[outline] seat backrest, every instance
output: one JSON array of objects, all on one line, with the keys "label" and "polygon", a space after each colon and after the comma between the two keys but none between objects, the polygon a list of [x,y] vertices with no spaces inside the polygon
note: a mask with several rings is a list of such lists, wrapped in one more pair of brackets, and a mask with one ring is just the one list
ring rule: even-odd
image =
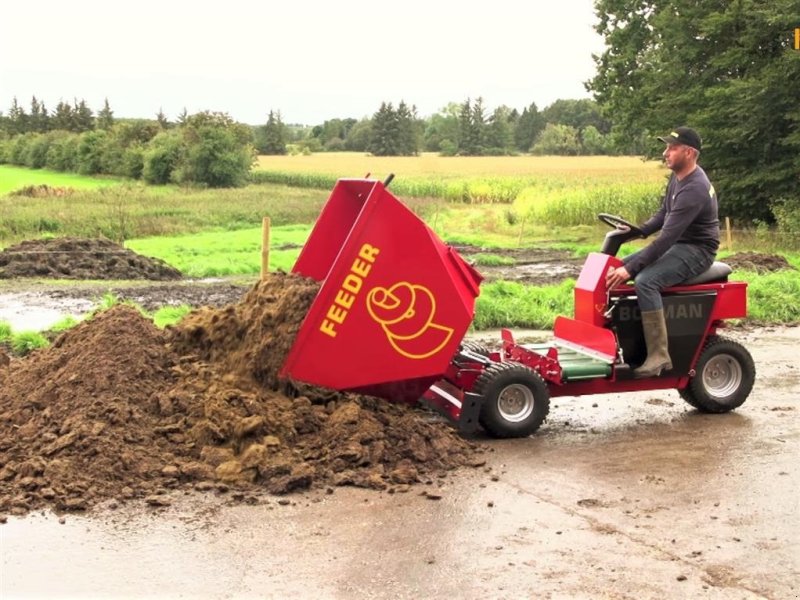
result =
[{"label": "seat backrest", "polygon": [[728,265],[719,261],[714,261],[708,270],[678,285],[696,285],[706,283],[723,282],[727,281],[728,277],[732,271],[732,268]]}]

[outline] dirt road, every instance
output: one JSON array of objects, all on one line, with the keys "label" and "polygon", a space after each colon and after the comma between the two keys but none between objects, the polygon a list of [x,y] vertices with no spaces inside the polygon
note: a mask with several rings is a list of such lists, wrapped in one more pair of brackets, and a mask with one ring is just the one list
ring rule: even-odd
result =
[{"label": "dirt road", "polygon": [[0,597],[79,597],[462,598],[797,598],[800,594],[800,433],[798,397],[800,390],[799,327],[732,333],[753,352],[759,373],[753,394],[741,409],[728,415],[703,415],[689,409],[674,391],[557,399],[545,426],[531,439],[486,442],[491,448],[485,470],[468,470],[394,494],[344,488],[284,498],[264,496],[256,505],[230,504],[225,495],[193,494],[174,498],[171,508],[153,509],[136,506],[84,516],[33,514],[0,525]]}]

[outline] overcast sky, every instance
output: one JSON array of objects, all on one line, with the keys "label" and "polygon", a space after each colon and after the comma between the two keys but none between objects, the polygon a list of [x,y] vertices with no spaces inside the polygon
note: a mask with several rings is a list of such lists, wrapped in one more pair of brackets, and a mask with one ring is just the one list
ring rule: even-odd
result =
[{"label": "overcast sky", "polygon": [[96,112],[107,97],[116,117],[153,117],[161,107],[170,120],[182,111],[219,110],[250,124],[264,123],[269,109],[280,110],[286,123],[318,124],[329,118],[371,116],[383,101],[415,103],[421,116],[433,114],[449,102],[482,96],[488,109],[504,104],[521,109],[534,101],[541,108],[558,98],[589,98],[583,84],[595,72],[591,54],[602,51],[602,39],[591,29],[596,19],[591,0],[554,0],[546,1],[494,0],[473,6],[464,0],[338,1],[286,0],[280,2],[139,0],[135,2],[37,0],[4,3],[0,17],[0,110],[6,113],[14,95],[27,110],[33,94],[52,109],[59,100],[85,99]]}]

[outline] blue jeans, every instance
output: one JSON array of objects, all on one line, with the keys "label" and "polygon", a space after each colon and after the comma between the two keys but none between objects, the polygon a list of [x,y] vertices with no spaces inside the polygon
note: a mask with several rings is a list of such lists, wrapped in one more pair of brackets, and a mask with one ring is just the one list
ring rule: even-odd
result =
[{"label": "blue jeans", "polygon": [[681,243],[674,245],[663,255],[657,260],[640,271],[636,276],[634,281],[639,307],[643,311],[659,310],[663,308],[661,293],[663,288],[677,285],[707,270],[713,262],[715,254],[704,248],[690,244]]}]

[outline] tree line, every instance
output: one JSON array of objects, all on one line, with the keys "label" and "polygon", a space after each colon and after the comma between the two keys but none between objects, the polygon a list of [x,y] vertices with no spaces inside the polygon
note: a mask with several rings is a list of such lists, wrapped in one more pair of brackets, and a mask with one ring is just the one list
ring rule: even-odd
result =
[{"label": "tree line", "polygon": [[[360,119],[348,118],[333,118],[311,128],[300,129],[284,128],[284,145],[279,153],[290,151],[312,152],[329,151],[348,151],[367,152],[378,156],[413,155],[422,151],[438,153],[445,156],[498,156],[530,153],[564,155],[621,154],[637,150],[630,143],[612,144],[610,136],[611,122],[600,113],[599,106],[591,99],[559,99],[541,111],[534,102],[521,110],[502,105],[491,111],[480,97],[459,102],[452,102],[430,117],[420,117],[415,106],[400,100],[396,107],[392,101],[384,101],[372,116]],[[258,148],[265,154],[273,153],[264,148]]]},{"label": "tree line", "polygon": [[[558,100],[541,111],[534,102],[520,110],[503,105],[489,111],[481,97],[459,103],[453,102],[429,117],[420,117],[415,106],[401,100],[396,106],[390,101],[383,101],[373,116],[361,118],[333,118],[313,127],[285,124],[279,111],[270,110],[264,125],[251,126],[251,143],[259,154],[284,154],[292,152],[356,151],[381,156],[415,155],[422,151],[435,152],[448,156],[510,155],[524,153],[567,155],[618,154],[636,150],[628,145],[615,146],[610,143],[611,122],[601,115],[598,105],[593,100]],[[94,130],[112,131],[116,120],[107,99],[95,116],[84,100],[60,101],[51,113],[43,103],[33,96],[28,111],[14,98],[6,115],[0,114],[0,136],[7,138],[29,133],[47,133],[54,130],[81,133]],[[185,111],[171,124],[160,109],[154,123],[162,130],[184,124],[188,116]]]},{"label": "tree line", "polygon": [[7,116],[0,115],[0,162],[23,166],[75,172],[88,175],[105,174],[144,180],[153,184],[179,183],[207,185],[213,187],[232,187],[246,184],[255,157],[252,128],[236,122],[224,113],[206,111],[191,115],[184,110],[174,123],[169,122],[161,110],[154,119],[115,119],[107,100],[96,116],[83,99],[70,103],[60,102],[52,114],[34,96],[29,112],[24,110],[14,98]]}]

